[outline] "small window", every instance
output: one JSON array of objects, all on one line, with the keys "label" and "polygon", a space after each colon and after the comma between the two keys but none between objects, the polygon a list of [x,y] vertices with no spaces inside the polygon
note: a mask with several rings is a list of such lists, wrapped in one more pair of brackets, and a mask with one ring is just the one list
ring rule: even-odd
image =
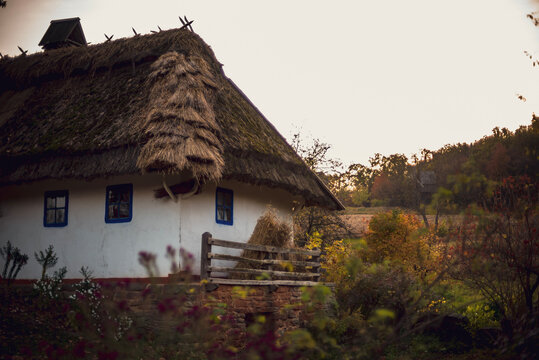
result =
[{"label": "small window", "polygon": [[216,193],[216,222],[220,224],[233,225],[233,191],[229,189],[217,188]]},{"label": "small window", "polygon": [[45,192],[44,205],[44,227],[65,227],[68,223],[68,190],[61,190],[59,191],[49,191]]},{"label": "small window", "polygon": [[130,222],[132,219],[132,210],[133,188],[132,184],[123,184],[119,185],[114,185],[106,187],[106,204],[105,219],[106,223],[113,223]]}]

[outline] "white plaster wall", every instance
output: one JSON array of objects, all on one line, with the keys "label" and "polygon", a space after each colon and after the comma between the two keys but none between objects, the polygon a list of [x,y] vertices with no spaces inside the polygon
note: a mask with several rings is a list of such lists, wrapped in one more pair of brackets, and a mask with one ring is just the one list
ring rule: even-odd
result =
[{"label": "white plaster wall", "polygon": [[[247,242],[253,231],[258,219],[266,210],[269,205],[274,208],[280,218],[292,224],[292,214],[293,200],[298,200],[286,191],[259,186],[254,186],[234,181],[219,182],[219,187],[233,190],[234,194],[233,203],[233,225],[218,224],[215,220],[215,195],[217,184],[208,184],[204,186],[201,193],[195,196],[182,200],[181,213],[181,246],[194,255],[195,261],[193,272],[199,275],[200,269],[201,236],[205,231],[210,232],[214,238],[240,242]],[[239,255],[240,250],[216,247],[219,253],[235,255]],[[233,264],[227,261],[214,262],[219,266],[228,266]]]},{"label": "white plaster wall", "polygon": [[[176,203],[167,198],[155,200],[152,190],[161,187],[161,178],[157,176],[138,176],[134,177],[120,177],[90,181],[43,181],[30,184],[0,188],[0,247],[9,240],[29,256],[28,264],[21,270],[18,279],[40,278],[41,268],[34,257],[34,252],[45,249],[52,243],[59,258],[58,264],[53,270],[67,265],[67,278],[80,278],[79,272],[80,266],[87,266],[94,271],[94,277],[146,277],[146,272],[138,262],[138,253],[142,250],[149,251],[157,254],[161,275],[168,275],[169,264],[164,255],[168,244],[179,249],[180,202]],[[133,183],[133,217],[131,222],[123,223],[104,223],[106,186],[124,183]],[[43,227],[44,192],[52,190],[69,190],[69,214],[67,227]]]},{"label": "white plaster wall", "polygon": [[[41,276],[41,267],[34,258],[34,252],[45,249],[52,244],[59,258],[58,264],[50,273],[62,266],[68,266],[67,278],[80,278],[79,270],[81,266],[88,266],[97,278],[146,277],[146,272],[138,262],[138,252],[145,251],[156,253],[161,276],[168,276],[170,264],[165,258],[166,246],[171,245],[178,249],[182,247],[196,257],[192,271],[199,275],[200,265],[201,235],[208,230],[215,238],[245,242],[249,239],[258,219],[266,210],[268,205],[272,206],[280,217],[292,224],[293,197],[285,191],[250,185],[232,181],[223,182],[218,185],[234,191],[234,217],[232,226],[215,223],[215,193],[217,185],[209,184],[203,186],[201,193],[175,202],[168,198],[156,199],[152,191],[162,186],[162,179],[158,176],[133,176],[85,181],[43,181],[30,184],[0,188],[0,247],[9,240],[30,257],[27,265],[21,271],[17,279],[35,279]],[[133,183],[133,217],[130,223],[104,223],[106,186],[125,183]],[[59,228],[43,226],[44,191],[69,190],[68,226]],[[218,248],[220,253],[239,254],[239,250]],[[179,182],[179,177],[166,180],[169,185]],[[226,266],[231,262],[217,262],[217,265]]]}]

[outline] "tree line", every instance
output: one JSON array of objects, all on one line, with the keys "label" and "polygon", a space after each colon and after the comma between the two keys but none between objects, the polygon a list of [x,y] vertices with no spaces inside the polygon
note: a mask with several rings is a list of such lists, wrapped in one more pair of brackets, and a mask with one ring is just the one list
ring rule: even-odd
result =
[{"label": "tree line", "polygon": [[345,206],[394,206],[412,210],[423,216],[424,221],[429,224],[425,215],[456,212],[472,204],[485,202],[487,193],[492,190],[495,184],[508,177],[527,176],[534,180],[539,170],[538,152],[539,146],[539,117],[534,114],[529,125],[524,125],[513,131],[503,128],[495,127],[490,134],[471,144],[459,143],[445,146],[437,150],[424,149],[409,158],[403,154],[384,155],[377,153],[369,159],[369,164],[353,163],[345,169],[339,161],[327,158],[328,145],[316,139],[310,147],[302,147],[297,134],[293,140],[293,147],[317,173]]}]

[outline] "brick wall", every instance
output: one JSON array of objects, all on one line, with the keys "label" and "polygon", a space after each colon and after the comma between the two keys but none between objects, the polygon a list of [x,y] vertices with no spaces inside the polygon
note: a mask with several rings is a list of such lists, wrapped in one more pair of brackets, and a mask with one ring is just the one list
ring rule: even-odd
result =
[{"label": "brick wall", "polygon": [[[241,287],[230,285],[222,285],[216,286],[212,284],[202,285],[198,282],[170,283],[150,283],[122,281],[118,282],[105,282],[101,284],[103,293],[117,304],[121,303],[132,312],[139,322],[149,329],[164,329],[179,325],[176,319],[167,308],[168,304],[181,304],[181,310],[189,310],[195,306],[202,307],[206,305],[223,307],[231,320],[231,327],[226,334],[220,335],[235,338],[239,344],[244,337],[247,327],[261,315],[265,317],[264,331],[272,331],[276,336],[280,336],[286,332],[301,327],[304,323],[307,316],[301,302],[301,288],[292,286],[257,286]],[[13,284],[17,291],[31,292],[32,284]],[[64,284],[64,290],[67,296],[74,294],[72,284]]]},{"label": "brick wall", "polygon": [[148,284],[132,283],[124,286],[112,286],[105,291],[111,291],[113,300],[117,302],[124,301],[136,315],[142,317],[149,326],[169,326],[167,317],[160,314],[159,304],[170,299],[180,299],[184,308],[188,309],[195,305],[201,306],[205,305],[214,306],[221,304],[226,304],[225,308],[228,315],[232,316],[232,327],[227,335],[242,337],[249,325],[256,320],[257,316],[263,315],[265,319],[265,329],[273,331],[279,337],[287,331],[295,329],[301,326],[305,318],[301,304],[301,287],[283,286],[257,286],[241,287],[230,285],[220,285],[214,290],[207,290],[205,286],[198,283],[176,284]]},{"label": "brick wall", "polygon": [[239,288],[231,285],[220,285],[216,290],[209,292],[203,290],[200,294],[201,301],[211,304],[220,303],[227,304],[227,308],[233,317],[236,328],[241,332],[245,331],[250,322],[255,321],[255,317],[262,315],[265,317],[266,325],[266,329],[274,331],[277,336],[281,336],[284,332],[301,327],[303,318],[302,309],[300,302],[301,298],[301,292],[300,287],[284,286],[277,287],[273,286],[257,286],[243,287]]}]

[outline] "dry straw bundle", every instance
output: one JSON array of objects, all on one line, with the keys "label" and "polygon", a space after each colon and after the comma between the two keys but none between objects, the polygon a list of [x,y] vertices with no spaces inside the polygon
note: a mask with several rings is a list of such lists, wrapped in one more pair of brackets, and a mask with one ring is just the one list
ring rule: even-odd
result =
[{"label": "dry straw bundle", "polygon": [[268,246],[285,247],[291,243],[291,226],[278,218],[275,209],[268,207],[265,213],[259,218],[251,236],[247,243],[251,244],[264,245]]},{"label": "dry straw bundle", "polygon": [[[278,218],[275,209],[269,207],[263,215],[259,218],[248,243],[251,244],[280,247],[293,248],[295,247],[293,243],[291,235],[292,233],[291,226],[287,223]],[[265,259],[266,253],[258,251],[248,250],[244,250],[240,256],[260,260]],[[240,268],[261,269],[260,265],[248,263],[238,263],[235,267]],[[278,254],[277,260],[299,260],[297,255]],[[256,278],[256,276],[244,274],[238,274],[238,277],[243,279]],[[274,268],[274,270],[284,270],[284,268]],[[289,258],[285,258],[285,256],[289,255]]]}]

